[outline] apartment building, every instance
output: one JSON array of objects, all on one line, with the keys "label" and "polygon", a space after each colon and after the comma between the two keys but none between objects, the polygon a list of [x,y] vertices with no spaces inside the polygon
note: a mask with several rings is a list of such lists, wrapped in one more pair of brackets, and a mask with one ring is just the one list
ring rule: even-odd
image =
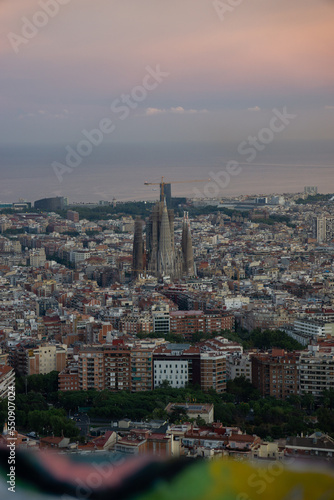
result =
[{"label": "apartment building", "polygon": [[152,350],[137,348],[136,347],[131,349],[130,357],[131,363],[131,391],[136,392],[152,390],[153,386],[153,354]]},{"label": "apartment building", "polygon": [[170,314],[170,329],[171,333],[182,335],[186,339],[194,333],[199,332],[205,332],[206,325],[205,322],[205,315],[203,311],[195,310],[191,311],[172,311]]},{"label": "apartment building", "polygon": [[165,303],[160,303],[162,304],[157,304],[152,306],[153,328],[154,333],[161,333],[162,335],[166,334],[170,332],[170,318],[169,305]]},{"label": "apartment building", "polygon": [[334,336],[334,322],[326,321],[322,320],[308,319],[299,319],[294,322],[294,329],[295,333],[299,333],[309,338],[315,338],[319,336],[328,336],[326,335]]},{"label": "apartment building", "polygon": [[78,373],[79,375],[79,386],[80,390],[86,390],[90,389],[118,391],[119,390],[129,390],[134,392],[152,390],[152,349],[143,349],[136,347],[131,348],[127,346],[113,344],[115,345],[96,346],[83,348],[79,353]]},{"label": "apartment building", "polygon": [[213,352],[202,352],[200,355],[200,363],[201,383],[200,383],[202,391],[207,391],[213,389],[218,393],[226,392],[226,355],[212,351]]},{"label": "apartment building", "polygon": [[322,216],[313,218],[312,229],[313,237],[317,239],[317,242],[322,243],[333,240],[334,234],[334,217],[328,216]]},{"label": "apartment building", "polygon": [[182,335],[186,339],[191,337],[191,335],[198,332],[211,334],[215,333],[219,333],[224,330],[234,331],[235,325],[235,318],[233,314],[211,313],[205,313],[199,310],[194,310],[190,311],[174,311],[170,312],[170,332]]},{"label": "apartment building", "polygon": [[79,353],[78,371],[79,373],[79,386],[80,390],[88,390],[92,389],[101,390],[105,390],[105,378],[104,355],[102,349],[99,347],[84,347]]},{"label": "apartment building", "polygon": [[235,331],[235,319],[234,315],[230,314],[212,313],[208,314],[208,312],[205,316],[205,332],[210,334],[215,333],[219,333],[224,330]]},{"label": "apartment building", "polygon": [[66,364],[67,350],[67,346],[44,345],[34,349],[27,350],[28,360],[28,375],[41,374],[46,374],[52,371],[56,371],[61,372],[65,368]]},{"label": "apartment building", "polygon": [[310,394],[316,397],[321,396],[324,390],[334,389],[334,355],[331,353],[325,353],[317,351],[316,348],[311,348],[311,350],[301,353],[298,363],[299,377],[300,394]]},{"label": "apartment building", "polygon": [[59,391],[71,391],[80,390],[79,382],[78,365],[74,364],[67,367],[59,374],[58,379],[58,387]]},{"label": "apartment building", "polygon": [[125,345],[119,340],[113,340],[112,344],[107,344],[92,346],[86,346],[80,349],[78,357],[77,371],[74,363],[59,375],[59,387],[63,390],[74,390],[75,386],[82,390],[87,390],[91,389],[116,391],[121,390],[127,390],[135,392],[151,390],[158,387],[166,380],[172,387],[179,388],[184,387],[188,384],[199,385],[204,392],[214,388],[219,394],[226,391],[226,352],[209,348],[203,343],[196,346],[190,346],[190,344],[163,344],[156,347],[156,343],[145,345],[138,343],[130,345]]},{"label": "apartment building", "polygon": [[299,382],[298,361],[299,357],[298,353],[287,353],[283,350],[279,349],[273,349],[271,353],[259,354],[252,355],[252,383],[260,391],[263,396],[272,396],[280,399],[284,399],[290,395],[299,393]]},{"label": "apartment building", "polygon": [[168,381],[171,386],[175,388],[180,388],[185,387],[188,383],[195,384],[200,384],[200,349],[197,347],[192,347],[188,344],[169,344],[167,348],[165,345],[159,347],[154,350],[153,357],[153,364],[154,388],[160,386],[164,381]]},{"label": "apartment building", "polygon": [[63,345],[45,344],[40,346],[31,343],[26,345],[22,344],[10,350],[8,360],[11,367],[13,367],[16,373],[22,376],[38,374],[46,374],[52,371],[56,371],[60,372],[65,369],[66,365],[67,351],[67,346]]}]

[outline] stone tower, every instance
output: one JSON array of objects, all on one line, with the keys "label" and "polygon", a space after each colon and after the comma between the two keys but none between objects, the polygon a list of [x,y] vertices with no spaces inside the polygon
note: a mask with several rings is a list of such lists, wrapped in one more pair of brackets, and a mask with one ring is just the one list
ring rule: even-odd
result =
[{"label": "stone tower", "polygon": [[133,251],[133,276],[135,278],[143,272],[144,268],[144,252],[143,229],[143,222],[138,215],[135,220],[134,232]]},{"label": "stone tower", "polygon": [[192,276],[195,274],[193,252],[192,241],[190,228],[190,224],[188,216],[188,212],[184,212],[183,224],[182,229],[182,241],[181,245],[182,251],[182,269],[183,275]]}]

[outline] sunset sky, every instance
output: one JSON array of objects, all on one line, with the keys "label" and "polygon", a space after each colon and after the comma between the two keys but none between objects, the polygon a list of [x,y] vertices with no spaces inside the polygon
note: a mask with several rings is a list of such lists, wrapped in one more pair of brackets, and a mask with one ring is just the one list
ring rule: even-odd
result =
[{"label": "sunset sky", "polygon": [[[334,0],[245,0],[225,13],[224,19],[217,13],[212,0],[59,0],[59,12],[29,40],[13,48],[13,34],[21,36],[25,18],[31,21],[47,0],[0,0],[0,105],[0,144],[72,143],[78,140],[82,129],[92,129],[105,117],[118,120],[116,130],[107,140],[122,142],[201,141],[207,142],[224,140],[238,142],[253,131],[268,124],[273,108],[286,108],[298,116],[292,127],[281,135],[284,140],[326,140],[333,138],[334,120],[334,75],[333,52]],[[113,101],[142,83],[147,66],[157,67],[170,74],[121,122],[109,108]]]}]

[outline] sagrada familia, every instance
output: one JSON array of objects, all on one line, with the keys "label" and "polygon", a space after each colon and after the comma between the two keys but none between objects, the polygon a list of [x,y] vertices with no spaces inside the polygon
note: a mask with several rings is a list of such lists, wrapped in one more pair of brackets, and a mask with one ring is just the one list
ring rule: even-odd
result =
[{"label": "sagrada familia", "polygon": [[175,247],[174,234],[174,210],[167,208],[166,200],[155,203],[146,226],[146,253],[145,250],[143,232],[143,222],[138,216],[135,221],[133,252],[133,274],[135,278],[146,271],[151,275],[160,278],[169,276],[172,279],[179,279],[183,276],[192,276],[196,274],[194,263],[192,241],[189,221],[187,212],[184,213],[182,232],[182,236],[181,247]]}]

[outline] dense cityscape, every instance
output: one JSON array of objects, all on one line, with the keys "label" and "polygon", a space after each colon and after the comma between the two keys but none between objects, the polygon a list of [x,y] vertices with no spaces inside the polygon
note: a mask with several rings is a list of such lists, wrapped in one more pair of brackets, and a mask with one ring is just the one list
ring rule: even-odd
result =
[{"label": "dense cityscape", "polygon": [[0,133],[0,500],[39,500],[334,500],[334,199],[333,168],[334,140],[333,1],[273,0],[250,2],[241,0],[125,1],[98,0],[1,0],[0,5]]},{"label": "dense cityscape", "polygon": [[334,218],[331,195],[320,195],[315,186],[307,186],[302,193],[264,196],[241,196],[235,199],[200,199],[172,198],[170,185],[161,182],[158,202],[109,202],[70,204],[62,197],[2,205],[0,216],[0,366],[2,443],[8,441],[6,396],[16,380],[17,446],[25,448],[58,448],[73,453],[101,450],[133,455],[150,452],[158,456],[214,457],[227,456],[285,460],[289,455],[334,460],[334,282],[333,259]]}]

